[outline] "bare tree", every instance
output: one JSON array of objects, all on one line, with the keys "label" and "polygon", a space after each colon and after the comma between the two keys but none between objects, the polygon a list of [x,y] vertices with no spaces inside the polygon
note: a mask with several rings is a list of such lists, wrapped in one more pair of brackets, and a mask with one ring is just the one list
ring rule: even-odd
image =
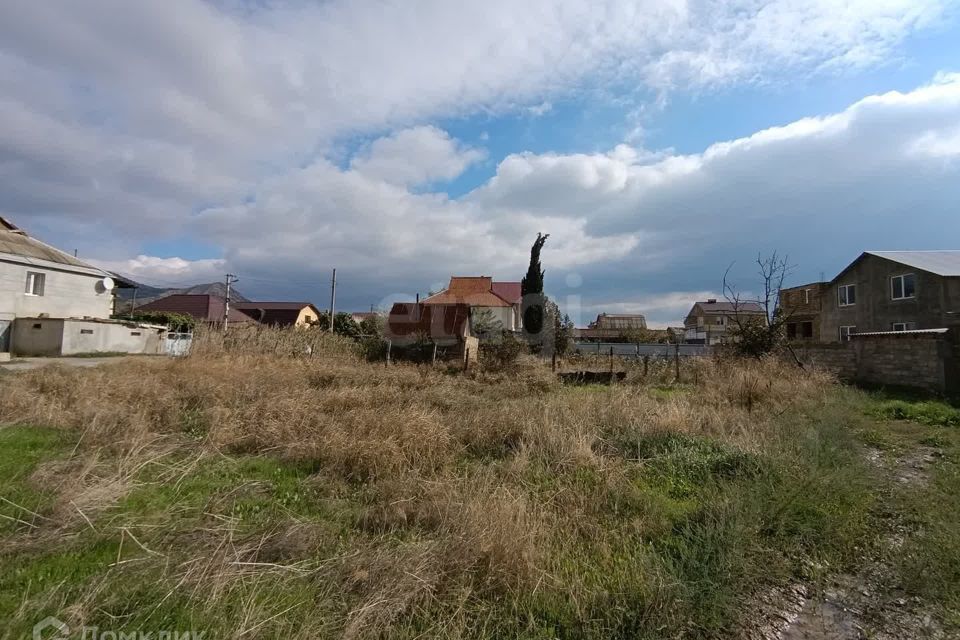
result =
[{"label": "bare tree", "polygon": [[[783,343],[784,329],[792,314],[791,310],[782,308],[780,295],[784,282],[793,270],[787,256],[781,256],[775,251],[768,256],[758,255],[756,261],[761,284],[761,294],[756,298],[745,298],[736,285],[730,282],[729,275],[733,263],[726,269],[723,279],[723,295],[733,308],[734,332],[737,339],[736,348],[741,354],[760,357],[772,351]],[[763,309],[762,319],[755,311],[747,312],[747,307],[754,309],[757,304]]]}]

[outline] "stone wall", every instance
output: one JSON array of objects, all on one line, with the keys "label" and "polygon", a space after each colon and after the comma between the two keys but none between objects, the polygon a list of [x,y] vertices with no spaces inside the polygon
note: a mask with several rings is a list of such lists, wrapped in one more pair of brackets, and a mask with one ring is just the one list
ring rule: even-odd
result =
[{"label": "stone wall", "polygon": [[915,333],[905,332],[855,336],[850,342],[842,344],[815,344],[796,348],[797,355],[804,363],[830,371],[843,380],[878,385],[909,387],[940,393],[960,394],[960,342],[957,328],[944,333]]}]

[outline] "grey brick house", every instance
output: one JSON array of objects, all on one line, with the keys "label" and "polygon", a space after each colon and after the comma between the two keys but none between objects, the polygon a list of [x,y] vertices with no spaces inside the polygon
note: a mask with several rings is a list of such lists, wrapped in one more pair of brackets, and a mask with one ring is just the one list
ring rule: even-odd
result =
[{"label": "grey brick house", "polygon": [[822,300],[821,313],[821,341],[826,342],[845,341],[850,333],[857,333],[939,328],[960,324],[960,251],[872,251],[863,253],[830,282]]}]

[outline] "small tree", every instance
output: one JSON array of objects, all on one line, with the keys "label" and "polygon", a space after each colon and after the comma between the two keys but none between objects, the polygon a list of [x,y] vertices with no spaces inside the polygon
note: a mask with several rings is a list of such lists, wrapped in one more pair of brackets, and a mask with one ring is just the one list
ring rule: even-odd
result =
[{"label": "small tree", "polygon": [[380,337],[384,334],[384,319],[380,314],[375,314],[364,318],[359,324],[360,335]]},{"label": "small tree", "polygon": [[619,339],[628,344],[639,344],[653,341],[652,340],[652,332],[646,329],[633,327],[620,331]]},{"label": "small tree", "polygon": [[521,282],[521,293],[522,297],[524,330],[529,336],[537,336],[543,331],[545,315],[545,300],[543,295],[544,281],[544,274],[540,260],[540,254],[549,234],[538,233],[537,238],[531,248],[530,261],[527,272]]},{"label": "small tree", "polygon": [[501,321],[496,318],[492,310],[484,308],[471,309],[471,323],[473,334],[482,342],[492,342],[500,339],[503,331],[503,327]]},{"label": "small tree", "polygon": [[[349,313],[342,312],[335,315],[334,322],[334,333],[345,337],[356,338],[361,335],[361,331],[360,327]],[[325,331],[329,329],[329,314],[322,314],[313,325],[313,326]]]},{"label": "small tree", "polygon": [[187,314],[175,312],[163,311],[138,311],[129,316],[130,320],[143,323],[165,325],[171,332],[191,332],[195,326],[196,322],[195,318]]},{"label": "small tree", "polygon": [[543,343],[550,353],[561,357],[567,354],[573,347],[574,324],[568,314],[561,314],[558,305],[551,300],[545,298],[545,312],[546,318]]},{"label": "small tree", "polygon": [[[734,316],[734,326],[731,333],[735,339],[734,349],[738,354],[759,358],[773,351],[784,342],[784,327],[790,318],[789,314],[784,312],[779,303],[779,295],[786,277],[793,271],[786,256],[779,256],[775,250],[768,257],[758,253],[757,262],[762,291],[758,299],[745,299],[735,285],[729,282],[728,278],[731,265],[724,274],[723,283],[724,298],[733,306]],[[744,313],[746,303],[758,303],[763,309],[763,315]]]}]

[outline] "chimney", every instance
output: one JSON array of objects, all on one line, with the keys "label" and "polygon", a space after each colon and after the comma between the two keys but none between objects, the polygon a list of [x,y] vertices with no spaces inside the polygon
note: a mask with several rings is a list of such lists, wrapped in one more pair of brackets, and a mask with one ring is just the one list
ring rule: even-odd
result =
[{"label": "chimney", "polygon": [[713,304],[717,303],[717,299],[713,298],[712,299],[708,299],[707,302],[709,304]]}]

